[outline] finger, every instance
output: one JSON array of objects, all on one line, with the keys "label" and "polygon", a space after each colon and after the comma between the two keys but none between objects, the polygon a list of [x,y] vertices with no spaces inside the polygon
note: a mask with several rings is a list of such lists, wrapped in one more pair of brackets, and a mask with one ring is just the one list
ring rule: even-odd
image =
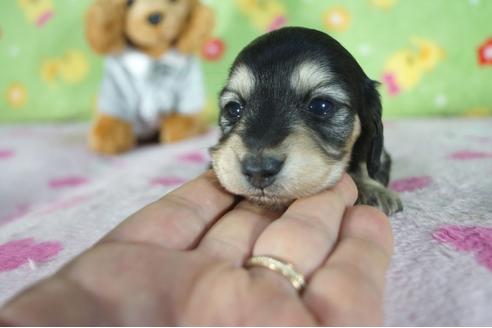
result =
[{"label": "finger", "polygon": [[306,276],[310,275],[323,261],[337,240],[341,220],[346,207],[354,204],[357,195],[355,184],[349,176],[345,174],[340,182],[332,189],[311,197],[295,201],[279,219],[268,226],[258,239],[254,246],[253,255],[268,255],[292,263],[296,269]]},{"label": "finger", "polygon": [[323,266],[313,276],[303,296],[307,305],[317,316],[321,320],[321,324],[338,325],[364,325],[373,324],[380,325],[382,321],[382,301],[384,289],[385,274],[387,270],[392,252],[392,234],[389,219],[381,212],[373,207],[365,206],[356,206],[346,211],[341,230],[339,242]]},{"label": "finger", "polygon": [[102,242],[115,241],[139,242],[158,245],[169,249],[184,250],[193,247],[207,228],[227,211],[234,204],[234,197],[226,192],[218,183],[212,170],[207,172],[132,215],[104,238]]},{"label": "finger", "polygon": [[68,280],[55,276],[38,283],[15,298],[5,305],[0,311],[0,326],[93,326],[104,320],[104,314],[96,300],[77,285]]},{"label": "finger", "polygon": [[255,241],[261,233],[272,221],[280,216],[282,212],[262,208],[246,200],[244,200],[237,205],[234,209],[223,216],[204,236],[200,242],[198,249],[212,256],[233,261],[236,265],[242,265],[246,257],[251,254],[251,250]]}]

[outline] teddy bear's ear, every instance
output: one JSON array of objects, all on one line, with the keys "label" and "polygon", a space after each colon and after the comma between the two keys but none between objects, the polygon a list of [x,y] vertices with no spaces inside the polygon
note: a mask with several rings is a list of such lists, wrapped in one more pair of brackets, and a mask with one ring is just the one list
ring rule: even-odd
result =
[{"label": "teddy bear's ear", "polygon": [[86,14],[85,21],[85,32],[87,40],[95,52],[99,54],[106,54],[121,51],[125,44],[124,29],[125,19],[128,0],[95,0],[89,8]]},{"label": "teddy bear's ear", "polygon": [[191,0],[191,7],[188,21],[185,25],[176,42],[176,48],[183,53],[192,53],[200,50],[204,42],[210,37],[214,24],[214,16],[212,10],[202,4],[197,0]]}]

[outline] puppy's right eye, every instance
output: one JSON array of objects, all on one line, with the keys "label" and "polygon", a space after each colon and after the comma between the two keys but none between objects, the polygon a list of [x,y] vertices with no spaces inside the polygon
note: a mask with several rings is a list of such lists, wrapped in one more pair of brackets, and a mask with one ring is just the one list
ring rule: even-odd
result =
[{"label": "puppy's right eye", "polygon": [[241,116],[243,110],[243,106],[239,103],[234,101],[227,103],[224,108],[225,113],[230,120],[235,121],[239,120]]}]

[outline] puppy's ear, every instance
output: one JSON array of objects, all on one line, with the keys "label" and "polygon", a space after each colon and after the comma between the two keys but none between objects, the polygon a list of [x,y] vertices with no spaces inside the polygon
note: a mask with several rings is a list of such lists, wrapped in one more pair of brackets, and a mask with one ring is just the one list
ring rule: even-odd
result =
[{"label": "puppy's ear", "polygon": [[374,178],[379,170],[381,163],[381,155],[383,150],[384,142],[382,119],[382,107],[379,93],[376,88],[379,84],[378,82],[368,79],[367,78],[363,91],[363,102],[362,107],[358,112],[362,127],[361,135],[354,148],[354,153],[358,155],[360,161],[365,161],[368,173],[370,177]]},{"label": "puppy's ear", "polygon": [[190,11],[188,19],[175,43],[177,49],[183,53],[191,53],[199,51],[202,47],[204,42],[210,37],[214,24],[214,16],[212,10],[202,4],[197,0],[190,0]]},{"label": "puppy's ear", "polygon": [[106,54],[121,51],[125,45],[124,30],[125,19],[127,7],[131,3],[127,0],[95,0],[88,10],[85,17],[85,34],[89,43],[95,52],[99,54]]}]

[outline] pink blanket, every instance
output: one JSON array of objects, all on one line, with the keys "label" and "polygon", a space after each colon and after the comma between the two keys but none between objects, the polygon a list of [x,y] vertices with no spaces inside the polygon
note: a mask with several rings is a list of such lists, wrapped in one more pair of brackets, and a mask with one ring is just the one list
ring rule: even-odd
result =
[{"label": "pink blanket", "polygon": [[[400,192],[406,210],[392,217],[396,251],[388,274],[385,298],[385,323],[389,325],[492,325],[492,119],[457,120],[407,120],[387,122],[385,126],[386,144],[394,160],[392,188]],[[147,146],[120,157],[103,157],[92,154],[85,146],[86,124],[0,126],[0,305],[21,289],[55,271],[72,258],[89,247],[131,213],[204,171],[208,164],[207,148],[216,141],[217,133],[213,132],[201,138],[170,146]]]}]

